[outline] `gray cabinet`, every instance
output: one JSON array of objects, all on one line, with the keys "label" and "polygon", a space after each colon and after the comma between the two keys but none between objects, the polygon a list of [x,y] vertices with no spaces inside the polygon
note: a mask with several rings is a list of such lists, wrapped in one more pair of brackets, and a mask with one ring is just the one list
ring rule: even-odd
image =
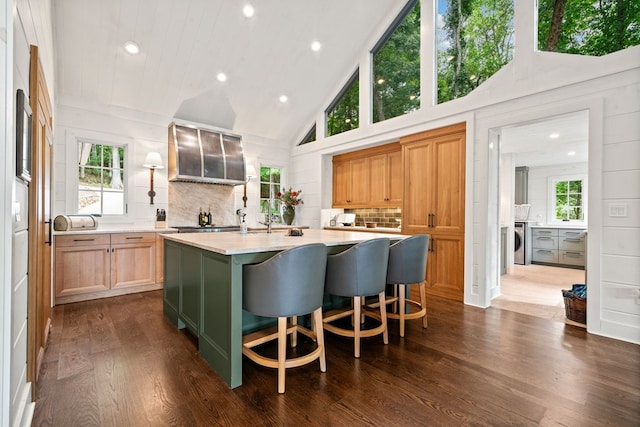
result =
[{"label": "gray cabinet", "polygon": [[515,167],[515,187],[514,202],[516,205],[527,204],[528,202],[528,174],[529,168],[525,166]]},{"label": "gray cabinet", "polygon": [[586,264],[585,259],[585,230],[581,229],[541,228],[533,228],[532,237],[532,262],[542,264],[556,264],[564,266],[584,268]]}]

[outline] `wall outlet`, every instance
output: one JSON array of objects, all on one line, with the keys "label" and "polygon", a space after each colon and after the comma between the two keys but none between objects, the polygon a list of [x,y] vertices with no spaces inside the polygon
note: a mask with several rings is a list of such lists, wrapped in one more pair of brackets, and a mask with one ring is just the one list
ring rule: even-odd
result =
[{"label": "wall outlet", "polygon": [[617,204],[610,203],[609,206],[609,217],[627,217],[627,204],[621,203],[615,203]]}]

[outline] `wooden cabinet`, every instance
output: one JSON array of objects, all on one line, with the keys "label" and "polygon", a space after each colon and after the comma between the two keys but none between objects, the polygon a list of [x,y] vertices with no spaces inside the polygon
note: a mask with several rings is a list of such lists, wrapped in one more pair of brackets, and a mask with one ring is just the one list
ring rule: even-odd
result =
[{"label": "wooden cabinet", "polygon": [[156,247],[155,254],[156,252],[155,261],[156,270],[155,275],[155,281],[158,283],[164,283],[164,238],[161,233],[156,233]]},{"label": "wooden cabinet", "polygon": [[402,177],[402,152],[398,150],[393,152],[378,155],[370,157],[370,193],[369,204],[379,207],[401,207],[402,203],[403,182]]},{"label": "wooden cabinet", "polygon": [[155,233],[127,233],[123,234],[111,234],[111,289],[116,289],[128,287],[155,283],[156,272],[155,264],[156,237]]},{"label": "wooden cabinet", "polygon": [[110,290],[110,234],[95,234],[93,235],[80,235],[56,236],[55,241],[55,299],[83,294]]},{"label": "wooden cabinet", "polygon": [[386,145],[339,155],[333,158],[333,208],[386,207],[400,207],[402,203],[402,154],[398,142]]},{"label": "wooden cabinet", "polygon": [[532,263],[541,264],[554,264],[571,267],[584,268],[586,264],[585,257],[585,229],[536,228],[532,231]]},{"label": "wooden cabinet", "polygon": [[368,158],[359,158],[357,159],[339,161],[334,163],[334,179],[333,206],[350,208],[367,206],[369,195],[369,171],[370,163]]},{"label": "wooden cabinet", "polygon": [[156,259],[157,236],[153,231],[144,233],[110,233],[59,235],[55,237],[55,303],[60,304],[162,288],[162,283],[157,279]]},{"label": "wooden cabinet", "polygon": [[436,295],[451,299],[463,301],[464,295],[464,242],[466,125],[464,123],[401,138],[403,165],[404,188],[402,218],[402,234],[427,234],[431,235],[427,273],[427,292]]}]

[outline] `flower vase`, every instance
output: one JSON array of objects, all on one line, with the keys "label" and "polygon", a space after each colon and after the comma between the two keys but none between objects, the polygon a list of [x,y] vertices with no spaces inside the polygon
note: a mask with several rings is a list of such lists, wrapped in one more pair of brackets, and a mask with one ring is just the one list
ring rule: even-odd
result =
[{"label": "flower vase", "polygon": [[287,225],[291,225],[295,217],[295,207],[291,205],[285,205],[284,207],[282,216],[284,221]]}]

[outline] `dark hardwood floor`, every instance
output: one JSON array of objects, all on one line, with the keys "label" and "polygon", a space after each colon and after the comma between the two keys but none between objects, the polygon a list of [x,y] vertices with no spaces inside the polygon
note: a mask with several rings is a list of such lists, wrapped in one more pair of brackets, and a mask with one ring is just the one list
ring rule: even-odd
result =
[{"label": "dark hardwood floor", "polygon": [[34,426],[177,426],[382,425],[386,426],[407,425],[487,425],[640,426],[640,346],[587,334],[585,330],[557,322],[493,308],[485,310],[434,297],[429,300],[429,328],[423,331],[420,321],[409,321],[405,338],[399,338],[397,321],[390,321],[390,344],[384,347],[380,336],[363,340],[361,359],[352,358],[352,341],[327,334],[327,373],[320,373],[317,363],[286,371],[287,394],[278,396],[276,371],[243,361],[244,385],[231,391],[198,354],[196,342],[188,333],[176,330],[162,315],[162,291],[144,293],[58,306],[54,309],[52,329],[38,382]]}]

